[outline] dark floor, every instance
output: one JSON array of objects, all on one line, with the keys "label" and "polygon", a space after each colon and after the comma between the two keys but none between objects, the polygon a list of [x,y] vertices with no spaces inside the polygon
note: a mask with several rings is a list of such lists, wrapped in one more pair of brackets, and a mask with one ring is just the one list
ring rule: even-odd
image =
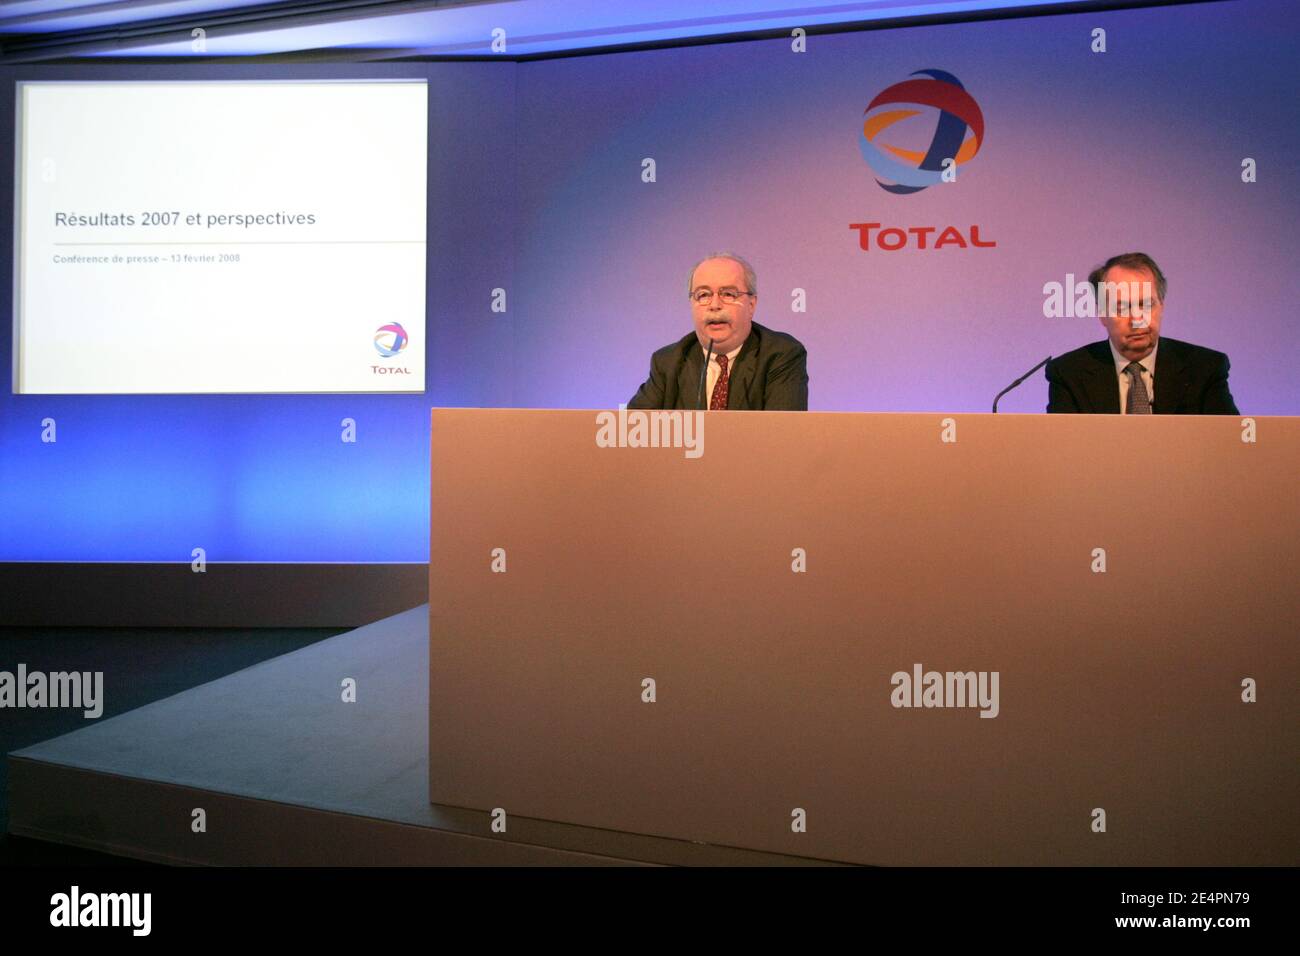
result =
[{"label": "dark floor", "polygon": [[[103,671],[103,712],[100,721],[344,632],[351,628],[267,629],[149,628],[52,628],[0,627],[0,670],[15,673],[20,662],[31,672]],[[8,835],[8,768],[5,754],[87,726],[82,710],[47,708],[4,708],[0,710],[0,866],[33,865],[144,865],[132,860]]]}]

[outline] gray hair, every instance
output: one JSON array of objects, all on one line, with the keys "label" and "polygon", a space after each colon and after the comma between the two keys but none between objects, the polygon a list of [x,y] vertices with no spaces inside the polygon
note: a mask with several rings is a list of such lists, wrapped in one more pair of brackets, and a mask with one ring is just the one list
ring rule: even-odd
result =
[{"label": "gray hair", "polygon": [[1150,273],[1155,281],[1155,289],[1158,301],[1164,303],[1167,287],[1166,277],[1152,258],[1143,252],[1134,252],[1113,256],[1090,273],[1088,281],[1095,288],[1099,304],[1103,293],[1102,284],[1108,270],[1113,267],[1119,267],[1133,271],[1144,270]]},{"label": "gray hair", "polygon": [[709,254],[699,260],[692,266],[688,276],[688,284],[687,291],[689,296],[693,289],[693,274],[701,263],[714,259],[726,259],[737,263],[742,267],[748,292],[756,296],[758,292],[756,274],[751,264],[744,258],[735,254],[723,251]]}]

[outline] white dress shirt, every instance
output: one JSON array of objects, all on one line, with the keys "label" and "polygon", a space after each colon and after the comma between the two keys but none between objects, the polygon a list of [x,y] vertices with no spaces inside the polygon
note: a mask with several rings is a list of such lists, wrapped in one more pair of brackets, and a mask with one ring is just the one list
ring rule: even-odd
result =
[{"label": "white dress shirt", "polygon": [[[1130,364],[1130,360],[1122,356],[1115,348],[1114,343],[1107,340],[1115,362],[1118,379],[1120,408],[1120,414],[1127,414],[1127,402],[1130,385],[1130,376],[1123,370]],[[1158,346],[1158,339],[1151,353],[1138,362],[1142,367],[1141,376],[1147,392],[1149,400],[1154,411],[1155,398],[1154,391],[1154,371]]]},{"label": "white dress shirt", "polygon": [[[704,398],[705,408],[710,406],[714,388],[720,376],[720,367],[719,362],[720,354],[715,352],[708,363],[706,390]],[[727,354],[728,364],[728,375],[730,377],[736,357],[743,347],[743,343]],[[706,355],[708,349],[703,349]]]}]

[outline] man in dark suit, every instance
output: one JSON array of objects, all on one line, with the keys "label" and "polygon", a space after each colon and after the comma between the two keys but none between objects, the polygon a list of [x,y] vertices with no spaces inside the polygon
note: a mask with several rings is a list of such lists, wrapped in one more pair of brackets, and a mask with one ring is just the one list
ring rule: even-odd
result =
[{"label": "man in dark suit", "polygon": [[1239,414],[1228,387],[1229,360],[1226,354],[1159,335],[1167,281],[1152,258],[1141,252],[1115,256],[1089,274],[1089,281],[1096,293],[1098,317],[1108,333],[1108,339],[1077,349],[1047,363],[1045,373],[1049,386],[1048,413],[1197,414]]},{"label": "man in dark suit", "polygon": [[[805,349],[794,337],[751,322],[758,301],[755,271],[744,259],[728,254],[717,254],[698,262],[687,278],[695,331],[652,354],[650,375],[626,406],[631,409],[807,410],[808,384]],[[701,405],[700,382],[711,341],[712,347]]]}]

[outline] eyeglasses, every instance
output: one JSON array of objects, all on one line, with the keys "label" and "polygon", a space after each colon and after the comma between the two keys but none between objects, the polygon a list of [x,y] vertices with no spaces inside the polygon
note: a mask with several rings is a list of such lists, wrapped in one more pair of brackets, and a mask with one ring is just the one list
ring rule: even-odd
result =
[{"label": "eyeglasses", "polygon": [[744,296],[752,294],[750,292],[728,288],[715,291],[705,288],[700,288],[690,294],[690,299],[697,305],[708,305],[716,294],[724,305],[734,305]]}]

